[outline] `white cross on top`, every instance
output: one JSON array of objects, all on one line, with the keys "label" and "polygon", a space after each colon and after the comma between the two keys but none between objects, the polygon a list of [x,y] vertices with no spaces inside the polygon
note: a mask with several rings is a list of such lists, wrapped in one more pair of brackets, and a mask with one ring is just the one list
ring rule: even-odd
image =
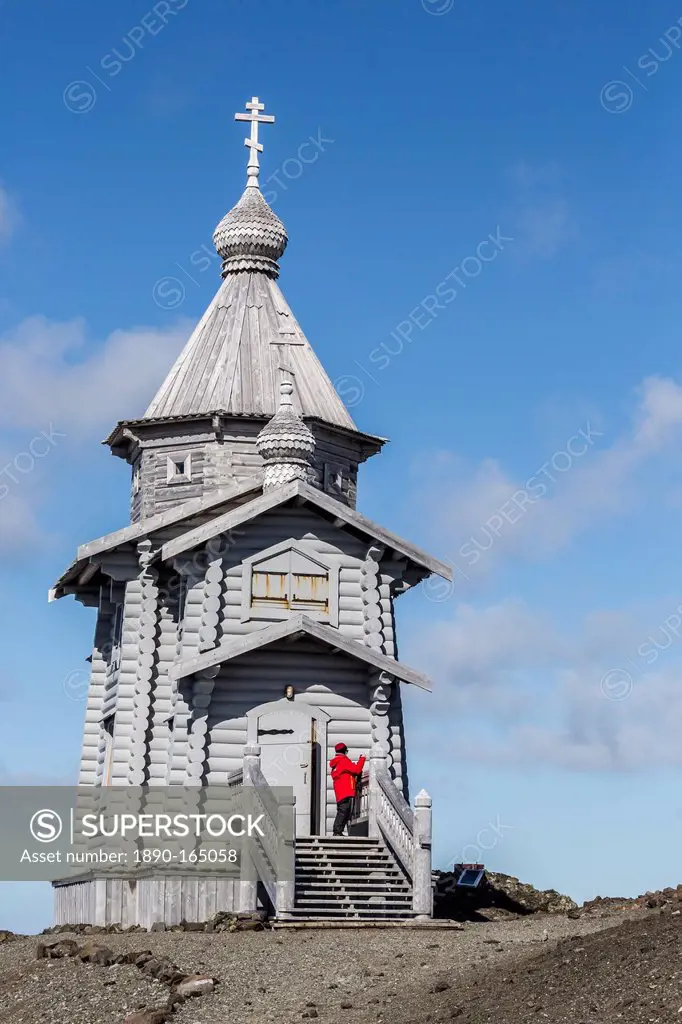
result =
[{"label": "white cross on top", "polygon": [[263,145],[258,142],[258,128],[260,123],[275,123],[275,116],[260,113],[265,109],[265,105],[259,102],[259,98],[255,96],[245,104],[248,113],[235,113],[235,120],[251,122],[250,137],[244,140],[244,144],[251,150],[247,167],[247,185],[258,187],[259,165],[258,153],[263,151]]}]

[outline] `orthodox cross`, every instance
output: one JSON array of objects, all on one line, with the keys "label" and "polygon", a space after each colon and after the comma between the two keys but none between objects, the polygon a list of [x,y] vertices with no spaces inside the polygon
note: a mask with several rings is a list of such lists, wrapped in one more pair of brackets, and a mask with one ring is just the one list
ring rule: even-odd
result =
[{"label": "orthodox cross", "polygon": [[258,142],[258,133],[259,123],[275,123],[275,116],[259,113],[265,109],[265,105],[259,102],[259,98],[254,96],[251,101],[245,104],[248,113],[235,113],[235,120],[251,122],[250,138],[245,139],[244,144],[251,150],[247,167],[247,186],[258,187],[259,165],[258,153],[263,151],[263,145]]}]

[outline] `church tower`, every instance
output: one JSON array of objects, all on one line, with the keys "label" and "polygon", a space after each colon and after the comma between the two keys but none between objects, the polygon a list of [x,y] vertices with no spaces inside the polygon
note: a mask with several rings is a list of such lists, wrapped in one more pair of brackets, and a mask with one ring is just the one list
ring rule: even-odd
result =
[{"label": "church tower", "polygon": [[[410,808],[401,685],[430,686],[422,674],[398,661],[394,614],[395,598],[434,572],[449,579],[449,568],[356,511],[358,466],[381,449],[384,440],[358,430],[278,288],[279,262],[289,241],[284,227],[259,189],[259,125],[275,121],[255,96],[235,118],[249,122],[247,184],[242,197],[217,226],[213,241],[222,260],[222,284],[142,418],[118,423],[107,440],[113,454],[129,462],[132,474],[131,525],[82,546],[50,594],[57,599],[69,593],[98,611],[79,780],[84,786],[254,784],[291,787],[295,796],[296,890],[279,896],[271,879],[260,879],[278,916],[335,916],[334,905],[301,895],[299,884],[318,855],[328,857],[335,801],[327,764],[338,741],[347,743],[351,758],[368,757],[369,773],[353,818],[353,840],[392,864],[405,890],[396,914],[428,914],[430,894],[430,842],[423,823],[430,814],[426,793]],[[94,895],[101,882],[77,882],[58,887],[59,923],[98,923],[167,921],[163,901],[154,909],[148,899]],[[226,885],[200,906],[183,908],[182,920],[201,920],[208,910],[242,908],[256,897]],[[351,916],[368,916],[367,904],[350,894]]]}]

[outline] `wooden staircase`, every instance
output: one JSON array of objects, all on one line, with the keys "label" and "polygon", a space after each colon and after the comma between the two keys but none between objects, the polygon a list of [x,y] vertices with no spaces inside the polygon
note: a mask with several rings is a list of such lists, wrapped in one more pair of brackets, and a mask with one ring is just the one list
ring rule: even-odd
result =
[{"label": "wooden staircase", "polygon": [[359,837],[313,837],[297,837],[295,856],[295,890],[294,907],[281,917],[286,921],[403,921],[413,918],[412,899],[412,888],[405,874],[390,850],[378,839]]}]

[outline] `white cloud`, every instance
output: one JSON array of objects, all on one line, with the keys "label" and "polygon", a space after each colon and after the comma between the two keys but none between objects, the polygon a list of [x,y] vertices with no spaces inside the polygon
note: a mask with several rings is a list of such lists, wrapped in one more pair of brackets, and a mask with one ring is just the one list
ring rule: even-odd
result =
[{"label": "white cloud", "polygon": [[[574,634],[562,634],[553,624],[521,603],[509,601],[487,607],[458,606],[449,620],[433,623],[420,632],[419,648],[413,659],[429,668],[434,679],[434,692],[428,712],[428,721],[451,721],[449,747],[459,760],[524,767],[549,765],[575,771],[625,771],[682,764],[682,616],[677,611],[652,628],[652,610],[602,613],[589,617]],[[426,730],[426,721],[421,721],[416,733]]]},{"label": "white cloud", "polygon": [[472,578],[492,570],[504,558],[542,559],[565,547],[575,536],[616,515],[630,514],[646,497],[645,489],[636,486],[640,474],[670,449],[682,450],[682,386],[670,379],[653,377],[645,379],[638,390],[638,400],[630,426],[609,441],[607,434],[586,421],[577,425],[574,433],[547,455],[542,465],[534,467],[525,478],[513,479],[495,459],[486,459],[471,471],[458,456],[444,452],[419,467],[421,514],[426,516],[439,540],[438,545],[460,574]]},{"label": "white cloud", "polygon": [[509,600],[480,610],[467,604],[458,604],[451,619],[427,627],[419,643],[420,652],[415,660],[426,665],[433,677],[439,681],[438,691],[450,712],[486,708],[493,716],[514,714],[526,704],[528,696],[525,680],[519,675],[520,671],[549,664],[561,650],[561,642],[551,623],[543,622],[520,601]]},{"label": "white cloud", "polygon": [[19,222],[20,217],[17,204],[0,182],[0,243],[6,242],[13,234]]},{"label": "white cloud", "polygon": [[35,508],[29,495],[20,492],[15,494],[9,494],[0,503],[0,554],[6,556],[16,554],[22,556],[28,545],[41,543],[41,533],[36,519]]},{"label": "white cloud", "polygon": [[52,322],[41,316],[32,316],[0,339],[0,363],[3,367],[0,383],[0,425],[10,429],[42,430],[52,425],[73,439],[89,438],[96,433],[108,432],[119,419],[140,417],[189,335],[190,323],[181,323],[167,329],[140,327],[116,330],[101,342],[90,341],[82,318],[60,323]]},{"label": "white cloud", "polygon": [[6,559],[42,550],[50,540],[49,533],[38,518],[54,477],[52,453],[62,445],[87,442],[89,451],[121,419],[141,417],[189,334],[190,325],[184,322],[166,330],[142,327],[114,331],[101,342],[89,339],[83,319],[59,323],[34,315],[0,338],[0,425],[3,435],[0,451],[0,552]]},{"label": "white cloud", "polygon": [[554,164],[535,166],[522,161],[510,169],[509,175],[516,194],[514,202],[508,214],[515,238],[512,257],[520,261],[535,260],[552,260],[568,244],[580,235],[572,206],[562,193],[560,168]]}]

